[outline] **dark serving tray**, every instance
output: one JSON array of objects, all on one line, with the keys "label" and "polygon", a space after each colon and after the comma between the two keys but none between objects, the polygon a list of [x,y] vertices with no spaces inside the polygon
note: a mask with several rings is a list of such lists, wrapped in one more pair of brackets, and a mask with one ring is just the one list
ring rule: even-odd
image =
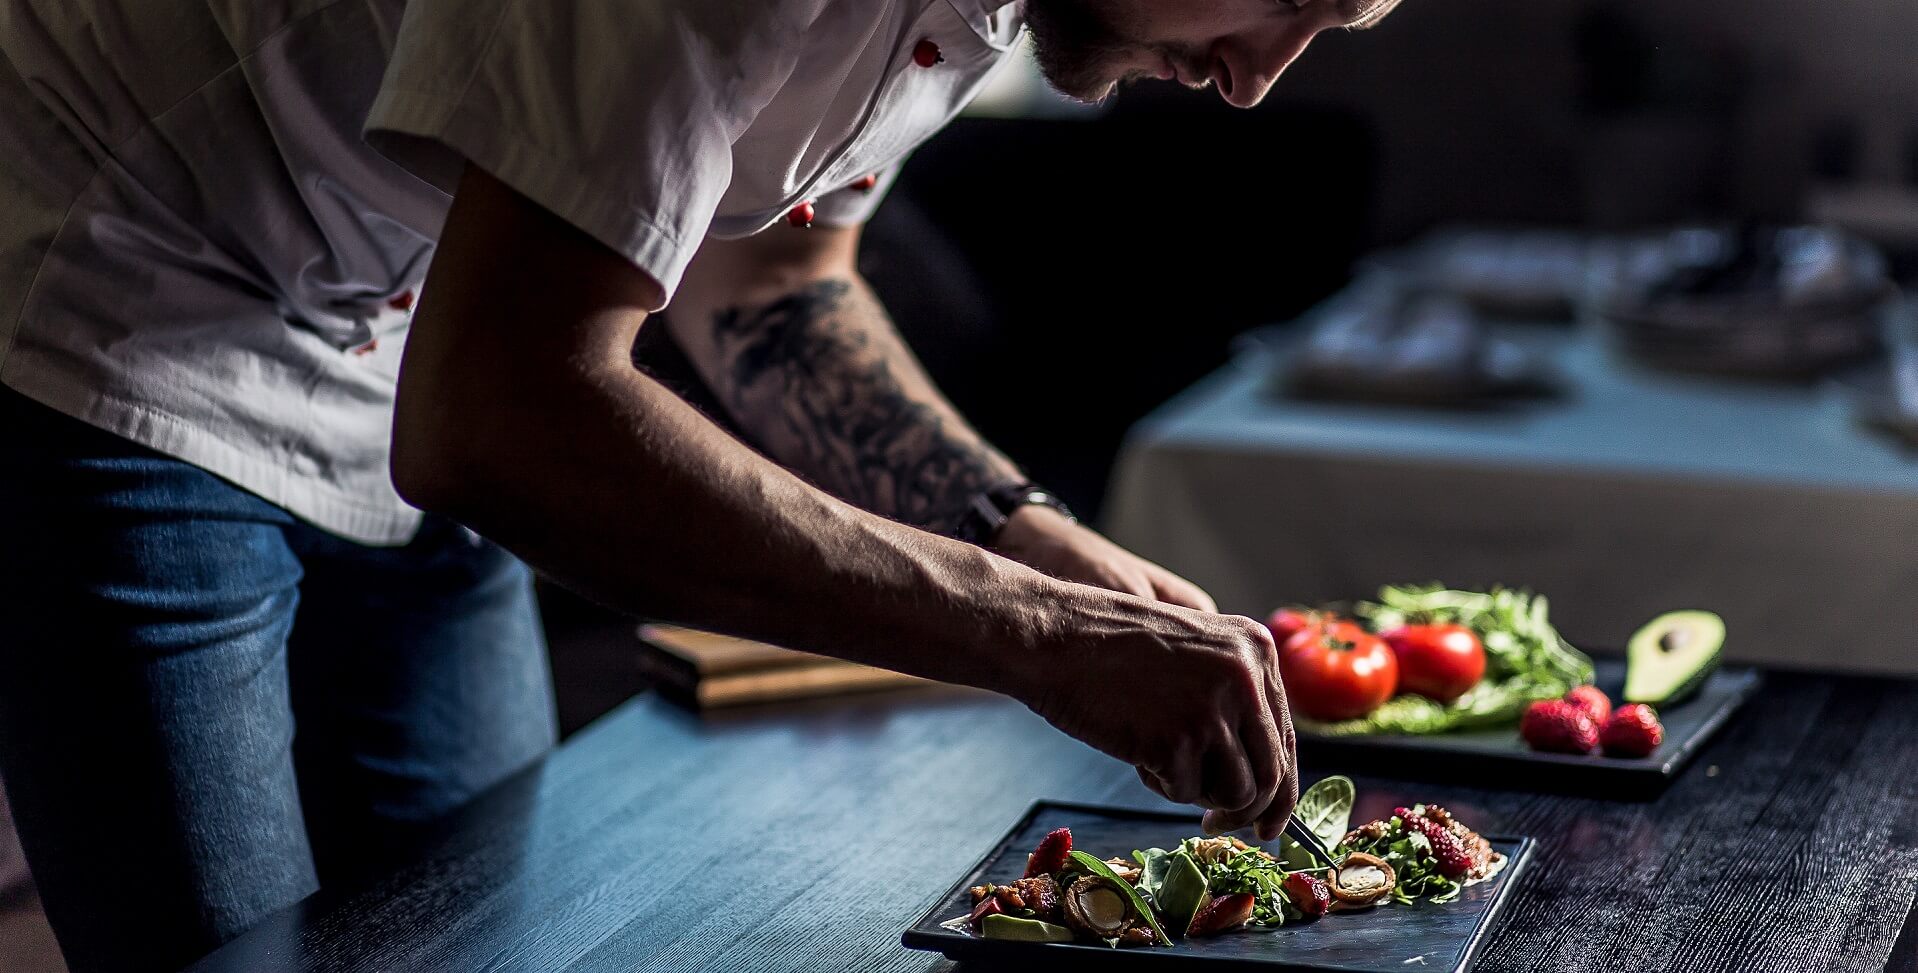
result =
[{"label": "dark serving tray", "polygon": [[[1310,769],[1329,769],[1478,786],[1557,791],[1605,797],[1648,798],[1658,794],[1755,692],[1763,679],[1754,668],[1736,667],[1715,670],[1696,694],[1675,706],[1658,709],[1666,735],[1659,748],[1646,758],[1632,759],[1545,753],[1531,750],[1519,737],[1516,727],[1423,736],[1387,735],[1328,737],[1300,730],[1297,735],[1301,761]],[[1626,662],[1618,657],[1596,657],[1596,684],[1616,701],[1622,696]]]},{"label": "dark serving tray", "polygon": [[1053,828],[1071,827],[1074,846],[1104,859],[1151,847],[1169,847],[1201,831],[1197,815],[1040,801],[961,879],[900,937],[906,947],[941,952],[954,960],[987,962],[991,968],[1135,968],[1141,966],[1202,966],[1209,970],[1312,971],[1327,973],[1402,973],[1409,969],[1445,973],[1467,969],[1534,848],[1533,839],[1485,835],[1510,861],[1495,879],[1465,889],[1456,900],[1440,905],[1389,906],[1358,912],[1331,914],[1316,920],[1285,925],[1269,932],[1251,931],[1192,941],[1176,940],[1173,947],[1108,948],[1100,945],[1034,943],[986,939],[944,928],[941,924],[970,911],[969,887],[986,882],[1007,883],[1021,876],[1028,852]]}]

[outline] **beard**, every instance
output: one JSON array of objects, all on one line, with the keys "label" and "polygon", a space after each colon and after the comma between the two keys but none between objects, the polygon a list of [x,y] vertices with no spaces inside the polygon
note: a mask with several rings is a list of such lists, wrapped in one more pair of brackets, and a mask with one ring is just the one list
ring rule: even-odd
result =
[{"label": "beard", "polygon": [[1096,102],[1110,94],[1119,78],[1112,76],[1111,66],[1140,47],[1128,41],[1121,30],[1108,19],[1109,4],[1101,4],[1100,0],[1026,0],[1025,19],[1033,38],[1035,59],[1046,81],[1065,95],[1081,101]]},{"label": "beard", "polygon": [[[1086,102],[1099,102],[1112,93],[1119,83],[1152,76],[1152,72],[1133,70],[1122,75],[1116,65],[1137,64],[1144,55],[1157,56],[1175,65],[1186,79],[1205,79],[1209,74],[1205,52],[1142,42],[1112,16],[1118,4],[1111,0],[1026,0],[1025,19],[1034,41],[1034,57],[1042,74],[1050,85],[1069,97]],[[1210,82],[1187,80],[1188,86],[1201,87]]]}]

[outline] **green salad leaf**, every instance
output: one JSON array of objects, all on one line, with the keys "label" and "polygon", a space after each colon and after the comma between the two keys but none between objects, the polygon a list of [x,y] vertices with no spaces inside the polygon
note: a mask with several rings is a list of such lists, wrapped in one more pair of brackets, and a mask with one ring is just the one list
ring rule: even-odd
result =
[{"label": "green salad leaf", "polygon": [[1386,586],[1380,590],[1378,602],[1358,605],[1356,612],[1374,631],[1385,632],[1402,625],[1416,623],[1461,624],[1474,630],[1486,650],[1487,668],[1484,680],[1449,705],[1411,694],[1396,696],[1366,716],[1354,720],[1323,722],[1295,718],[1298,725],[1323,736],[1368,734],[1430,734],[1513,724],[1532,701],[1559,697],[1570,689],[1592,681],[1592,660],[1566,642],[1549,621],[1547,598],[1519,590],[1496,587],[1486,593],[1427,586]]},{"label": "green salad leaf", "polygon": [[1282,835],[1278,840],[1278,851],[1275,857],[1286,871],[1293,871],[1321,869],[1326,865],[1311,852],[1288,836]]},{"label": "green salad leaf", "polygon": [[1329,776],[1315,783],[1302,794],[1293,814],[1329,848],[1337,845],[1347,831],[1356,795],[1354,782],[1346,776]]},{"label": "green salad leaf", "polygon": [[1106,880],[1126,896],[1134,909],[1148,924],[1153,931],[1158,942],[1163,945],[1173,945],[1160,924],[1153,910],[1140,896],[1137,890],[1130,884],[1119,878],[1105,862],[1082,851],[1076,849],[1069,852],[1070,859],[1078,866],[1088,872]]},{"label": "green salad leaf", "polygon": [[1208,884],[1204,875],[1190,854],[1182,850],[1166,856],[1168,862],[1162,887],[1156,898],[1168,926],[1184,935],[1204,901],[1208,891]]},{"label": "green salad leaf", "polygon": [[1156,904],[1160,889],[1165,879],[1169,863],[1169,853],[1157,847],[1141,851],[1136,849],[1132,853],[1133,860],[1139,864],[1141,871],[1141,877],[1136,887]]}]

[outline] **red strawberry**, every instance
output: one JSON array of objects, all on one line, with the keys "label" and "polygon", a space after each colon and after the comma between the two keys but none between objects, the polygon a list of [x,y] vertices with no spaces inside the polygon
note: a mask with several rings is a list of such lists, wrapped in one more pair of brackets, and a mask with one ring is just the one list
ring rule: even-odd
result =
[{"label": "red strawberry", "polygon": [[1574,688],[1565,694],[1564,700],[1584,710],[1596,724],[1602,726],[1612,713],[1612,703],[1603,691],[1592,685],[1583,685]]},{"label": "red strawberry", "polygon": [[1003,913],[1004,909],[999,899],[993,896],[988,895],[977,903],[969,915],[968,919],[969,923],[976,932],[986,916]]},{"label": "red strawberry", "polygon": [[1642,704],[1629,704],[1619,708],[1606,723],[1601,734],[1601,740],[1605,753],[1612,756],[1637,758],[1649,756],[1662,742],[1663,728],[1654,710],[1649,706]]},{"label": "red strawberry", "polygon": [[1256,899],[1251,893],[1236,893],[1215,897],[1195,915],[1187,931],[1189,937],[1198,937],[1219,934],[1242,926],[1252,917]]},{"label": "red strawberry", "polygon": [[1598,727],[1582,708],[1560,699],[1533,702],[1526,710],[1521,720],[1520,735],[1534,750],[1580,754],[1589,753],[1598,743]]},{"label": "red strawberry", "polygon": [[1325,881],[1303,872],[1287,875],[1283,885],[1284,891],[1295,907],[1307,917],[1321,916],[1328,910],[1331,900],[1330,889]]},{"label": "red strawberry", "polygon": [[1061,827],[1048,833],[1029,857],[1024,877],[1030,878],[1040,875],[1050,875],[1062,869],[1068,859],[1072,844],[1070,829]]},{"label": "red strawberry", "polygon": [[1401,807],[1394,812],[1404,823],[1407,830],[1424,835],[1430,844],[1440,872],[1448,878],[1458,878],[1471,869],[1471,861],[1460,839],[1442,824],[1422,815],[1415,815],[1410,809]]}]

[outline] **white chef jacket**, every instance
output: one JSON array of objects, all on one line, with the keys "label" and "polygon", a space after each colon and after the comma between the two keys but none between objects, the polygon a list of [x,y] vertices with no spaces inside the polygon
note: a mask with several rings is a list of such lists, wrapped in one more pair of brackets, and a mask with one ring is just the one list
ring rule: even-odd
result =
[{"label": "white chef jacket", "polygon": [[[59,411],[209,470],[328,530],[368,544],[404,543],[420,520],[391,487],[387,461],[396,375],[412,297],[425,273],[460,167],[468,160],[630,259],[672,292],[701,241],[767,230],[801,201],[816,201],[818,223],[863,222],[906,153],[949,121],[1006,59],[1019,31],[1018,5],[999,0],[0,0],[0,382]],[[912,54],[928,41],[943,60],[922,68]],[[870,193],[849,187],[876,172],[882,185]]]}]

